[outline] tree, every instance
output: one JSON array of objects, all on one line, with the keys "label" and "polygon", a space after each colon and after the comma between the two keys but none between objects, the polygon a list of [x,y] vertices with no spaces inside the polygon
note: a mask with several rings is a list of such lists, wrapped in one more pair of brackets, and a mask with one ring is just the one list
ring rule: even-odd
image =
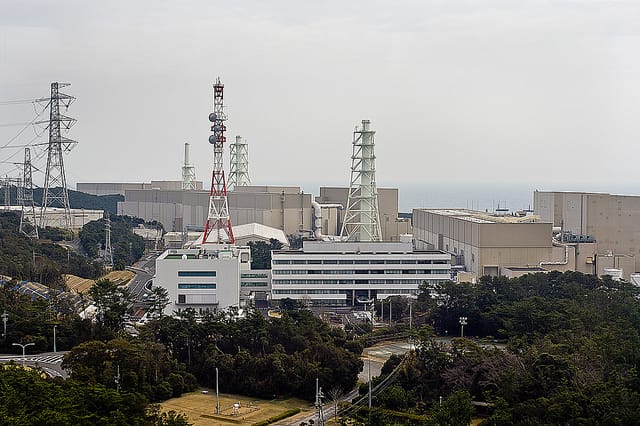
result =
[{"label": "tree", "polygon": [[444,400],[442,405],[437,405],[432,415],[431,422],[433,425],[444,426],[468,426],[471,422],[472,416],[474,411],[469,393],[465,391],[456,391]]},{"label": "tree", "polygon": [[271,269],[271,251],[281,249],[284,245],[278,240],[271,237],[269,243],[262,241],[250,241],[248,244],[251,250],[251,255],[252,259],[251,264],[252,269]]},{"label": "tree", "polygon": [[151,303],[147,311],[150,317],[154,317],[157,315],[161,320],[164,309],[170,304],[170,300],[168,290],[163,287],[156,286],[152,289],[150,299]]},{"label": "tree", "polygon": [[124,326],[124,322],[127,316],[131,314],[132,310],[132,305],[135,299],[126,287],[122,287],[107,279],[103,279],[96,282],[96,284],[89,289],[89,294],[93,301],[97,309],[97,314],[96,318],[100,326],[107,331],[114,334],[122,330]]}]

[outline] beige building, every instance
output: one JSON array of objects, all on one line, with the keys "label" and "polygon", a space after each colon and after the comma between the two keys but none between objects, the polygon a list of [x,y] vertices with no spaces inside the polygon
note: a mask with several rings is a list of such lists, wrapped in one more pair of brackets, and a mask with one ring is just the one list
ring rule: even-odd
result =
[{"label": "beige building", "polygon": [[[232,225],[241,225],[255,222],[282,230],[287,234],[296,234],[302,230],[312,230],[312,195],[304,193],[299,187],[279,186],[247,186],[238,188],[228,193],[229,212]],[[125,201],[118,203],[118,214],[139,217],[149,221],[156,220],[162,223],[167,231],[182,231],[185,226],[204,226],[208,214],[209,198],[209,191],[198,191],[147,189],[126,189],[125,194]]]},{"label": "beige building", "polygon": [[482,275],[516,277],[525,274],[551,270],[566,271],[570,270],[590,274],[596,273],[596,242],[573,235],[571,241],[562,241],[561,234],[554,229],[551,222],[541,220],[538,216],[512,215],[496,215],[488,213],[462,209],[415,209],[413,215],[414,241],[417,249],[441,249],[451,254],[453,268],[459,272],[458,279],[462,281],[475,282]]},{"label": "beige building", "polygon": [[601,193],[567,192],[552,192],[534,191],[534,211],[542,220],[547,221],[564,231],[583,236],[592,236],[596,242],[596,256],[593,260],[598,275],[604,274],[606,268],[622,269],[624,278],[628,280],[631,274],[640,271],[640,260],[638,256],[640,249],[640,196],[616,195]]},{"label": "beige building", "polygon": [[[379,217],[383,241],[400,241],[400,235],[411,233],[411,224],[409,220],[398,218],[398,188],[377,188],[378,194],[378,207]],[[322,209],[322,223],[323,233],[331,235],[339,235],[344,217],[347,202],[349,187],[320,187],[320,194],[315,200],[322,205],[340,204],[343,209]]]},{"label": "beige building", "polygon": [[[175,190],[182,190],[182,181],[152,181],[149,183],[76,183],[76,191],[94,195],[116,195],[114,194],[125,195],[126,190],[142,189]],[[203,186],[202,181],[195,181],[194,183],[196,190],[202,190]]]},{"label": "beige building", "polygon": [[[303,233],[309,236],[313,236],[315,212],[311,193],[306,193],[296,186],[242,186],[228,192],[229,213],[232,226],[256,223],[282,230],[287,235]],[[118,214],[139,217],[149,221],[156,220],[162,223],[167,231],[181,231],[188,226],[203,226],[208,212],[209,198],[209,191],[149,188],[124,188],[125,200],[118,203]],[[322,187],[316,201],[321,204],[321,226],[323,235],[339,235],[347,200],[348,188],[330,188]],[[391,241],[399,241],[399,235],[410,233],[410,222],[406,220],[398,220],[398,190],[394,188],[379,188],[380,221],[384,240]]]}]

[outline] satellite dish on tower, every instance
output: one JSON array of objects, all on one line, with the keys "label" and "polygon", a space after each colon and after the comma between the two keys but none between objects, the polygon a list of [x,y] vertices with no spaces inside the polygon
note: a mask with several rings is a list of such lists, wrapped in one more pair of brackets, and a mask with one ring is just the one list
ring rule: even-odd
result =
[{"label": "satellite dish on tower", "polygon": [[214,145],[216,140],[215,135],[210,135],[209,138],[209,143]]},{"label": "satellite dish on tower", "polygon": [[209,116],[209,121],[211,122],[215,122],[217,117],[215,113],[210,113]]}]

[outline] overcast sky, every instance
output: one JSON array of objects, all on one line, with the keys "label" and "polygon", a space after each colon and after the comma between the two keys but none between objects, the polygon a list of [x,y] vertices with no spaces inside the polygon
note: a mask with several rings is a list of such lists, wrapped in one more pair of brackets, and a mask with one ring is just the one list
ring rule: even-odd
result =
[{"label": "overcast sky", "polygon": [[[640,182],[640,1],[477,1],[473,0],[321,1],[172,1],[0,0],[0,146],[5,145],[35,114],[32,104],[5,104],[9,101],[47,96],[51,81],[72,82],[66,92],[78,98],[66,114],[79,120],[67,136],[80,142],[65,159],[68,182],[179,180],[185,142],[189,141],[198,179],[210,183],[213,154],[207,117],[212,109],[212,84],[218,75],[224,82],[228,119],[228,141],[241,134],[249,143],[250,175],[254,184],[307,184],[348,185],[353,128],[363,119],[370,119],[376,134],[378,186],[442,182],[467,183],[497,182],[524,183],[566,189],[573,183],[605,190],[607,185]],[[18,176],[13,162],[22,161],[23,149],[0,149],[0,173]],[[10,143],[10,147],[31,142],[36,135],[30,128]],[[38,167],[46,167],[41,147],[34,147]],[[34,183],[42,185],[43,173],[34,174]],[[47,142],[45,135],[33,143]]]}]

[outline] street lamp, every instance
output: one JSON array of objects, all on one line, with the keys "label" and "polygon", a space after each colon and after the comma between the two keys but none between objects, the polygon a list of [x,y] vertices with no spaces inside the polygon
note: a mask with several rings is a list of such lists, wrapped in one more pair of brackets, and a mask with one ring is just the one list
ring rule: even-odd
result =
[{"label": "street lamp", "polygon": [[461,326],[461,337],[464,337],[464,326],[468,324],[467,319],[468,319],[465,315],[465,317],[460,316],[462,317],[459,317],[459,322]]},{"label": "street lamp", "polygon": [[17,343],[12,343],[13,346],[20,346],[22,349],[22,362],[23,368],[25,365],[26,351],[26,347],[33,345],[35,345],[36,344],[32,342],[32,343],[23,344]]},{"label": "street lamp", "polygon": [[53,352],[56,353],[57,353],[56,342],[56,331],[57,325],[53,325]]}]

